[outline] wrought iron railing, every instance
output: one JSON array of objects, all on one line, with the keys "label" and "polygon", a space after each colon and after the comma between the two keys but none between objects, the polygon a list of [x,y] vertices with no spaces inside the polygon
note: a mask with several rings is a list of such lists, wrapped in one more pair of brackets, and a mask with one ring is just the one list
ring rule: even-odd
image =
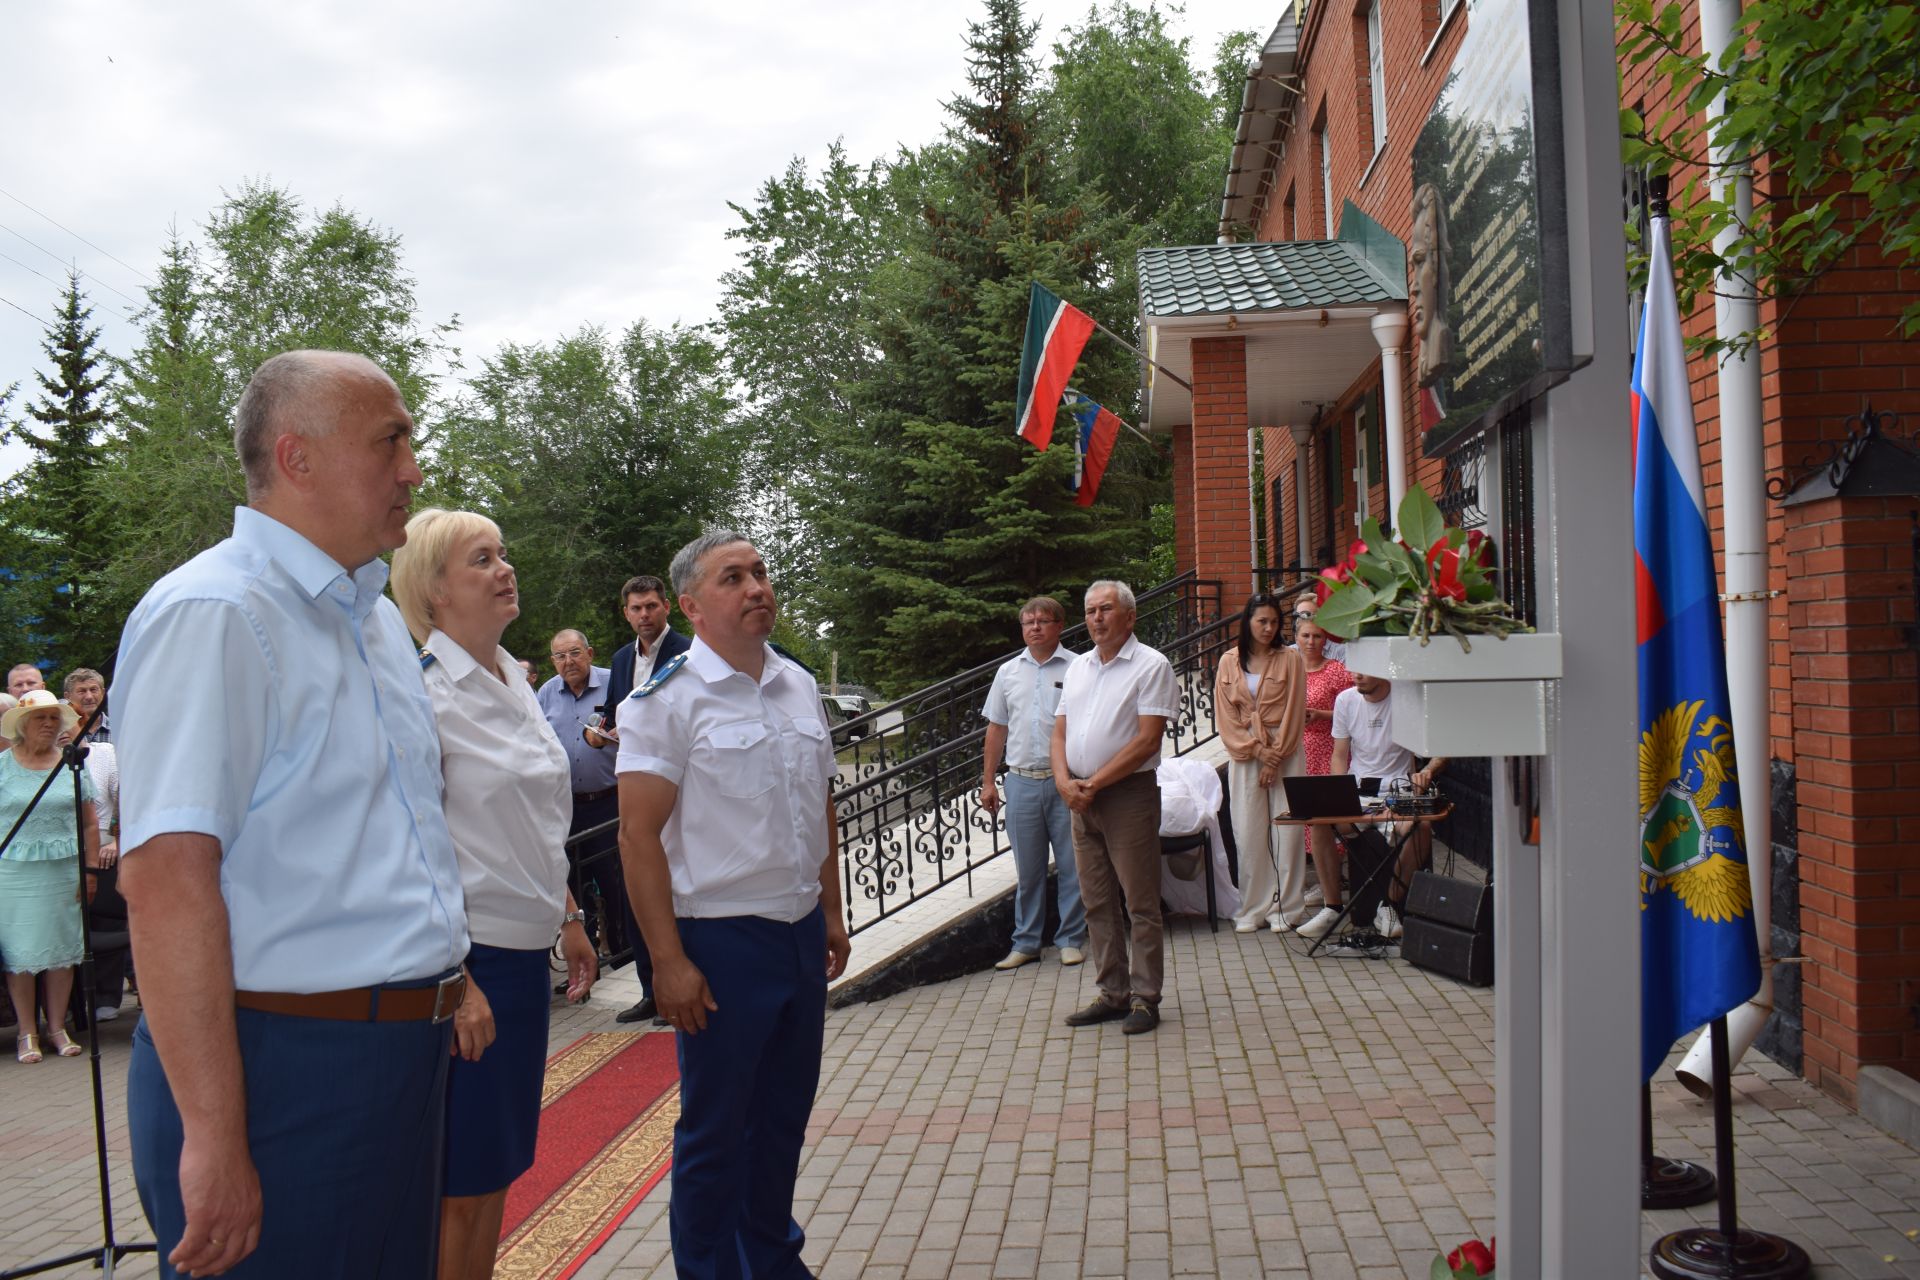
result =
[{"label": "wrought iron railing", "polygon": [[[924,708],[912,713],[921,722],[951,729],[947,734],[901,732],[902,741],[864,773],[842,766],[838,803],[842,882],[851,934],[870,927],[956,881],[965,880],[971,893],[973,872],[1008,850],[1004,827],[978,804],[985,722],[979,714],[997,661],[916,696],[937,696],[939,713]],[[1180,713],[1168,726],[1169,751],[1183,755],[1216,736],[1213,714],[1213,684],[1219,653],[1238,639],[1238,615],[1222,617],[1217,608],[1184,614],[1170,607],[1161,616],[1198,622],[1180,634],[1165,639],[1140,626],[1135,634],[1170,658],[1180,687]],[[1149,617],[1143,601],[1141,622]]]},{"label": "wrought iron railing", "polygon": [[[973,871],[1008,850],[1004,827],[978,804],[985,723],[980,713],[993,675],[1009,654],[872,710],[834,729],[840,776],[836,787],[843,899],[851,934],[864,930],[959,879],[970,883]],[[1191,571],[1137,597],[1136,636],[1168,656],[1180,686],[1180,715],[1168,726],[1169,752],[1183,755],[1215,737],[1213,687],[1219,654],[1238,638],[1239,614],[1223,614],[1220,583],[1199,579]],[[576,896],[596,924],[607,906],[602,899],[619,880],[612,867],[617,849],[578,859],[577,851],[604,837],[612,823],[578,833],[567,842]],[[1084,626],[1063,631],[1062,643],[1076,650],[1088,644]],[[625,945],[613,950],[610,963],[623,963],[632,953]],[[603,927],[595,941],[611,942]]]}]

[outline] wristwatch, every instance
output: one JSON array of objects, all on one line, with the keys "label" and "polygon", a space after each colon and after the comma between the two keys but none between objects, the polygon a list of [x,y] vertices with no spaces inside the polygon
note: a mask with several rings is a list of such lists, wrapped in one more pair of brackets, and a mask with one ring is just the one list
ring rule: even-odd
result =
[{"label": "wristwatch", "polygon": [[577,910],[565,913],[563,917],[562,928],[568,923],[581,923],[583,926],[587,918],[586,913],[582,910]]}]

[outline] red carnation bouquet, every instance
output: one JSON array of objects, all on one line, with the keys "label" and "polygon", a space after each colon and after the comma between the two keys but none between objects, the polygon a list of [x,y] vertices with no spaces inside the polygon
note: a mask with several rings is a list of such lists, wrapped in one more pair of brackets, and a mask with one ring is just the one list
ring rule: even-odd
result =
[{"label": "red carnation bouquet", "polygon": [[1431,1264],[1429,1280],[1495,1280],[1495,1262],[1494,1241],[1483,1243],[1476,1239],[1466,1242],[1443,1257],[1436,1257]]},{"label": "red carnation bouquet", "polygon": [[1348,640],[1364,636],[1409,636],[1427,645],[1435,634],[1451,634],[1469,652],[1468,636],[1490,634],[1502,639],[1517,631],[1531,631],[1497,595],[1494,544],[1483,532],[1448,527],[1432,497],[1418,485],[1407,492],[1400,504],[1398,538],[1389,538],[1374,519],[1367,520],[1343,563],[1322,570],[1316,589],[1321,603],[1314,622],[1337,639]]}]

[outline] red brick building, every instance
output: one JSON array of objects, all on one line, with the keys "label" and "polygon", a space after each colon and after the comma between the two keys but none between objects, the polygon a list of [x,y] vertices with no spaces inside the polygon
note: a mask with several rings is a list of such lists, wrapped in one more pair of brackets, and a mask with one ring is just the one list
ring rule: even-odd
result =
[{"label": "red brick building", "polygon": [[[1252,69],[1225,187],[1219,245],[1146,251],[1141,260],[1142,329],[1155,358],[1193,386],[1152,374],[1147,421],[1173,437],[1178,566],[1222,582],[1229,601],[1291,566],[1319,566],[1341,557],[1364,515],[1386,516],[1389,474],[1397,463],[1465,523],[1490,523],[1520,579],[1527,571],[1525,527],[1501,527],[1527,495],[1492,493],[1487,457],[1524,448],[1524,435],[1495,431],[1443,458],[1423,440],[1418,336],[1406,333],[1415,140],[1439,99],[1473,13],[1463,0],[1311,2],[1285,8]],[[1774,766],[1775,952],[1806,960],[1780,969],[1777,1014],[1760,1046],[1837,1096],[1852,1099],[1860,1066],[1880,1063],[1920,1076],[1920,672],[1916,672],[1920,460],[1885,419],[1877,433],[1862,426],[1863,407],[1920,425],[1920,344],[1897,337],[1896,316],[1920,289],[1920,271],[1861,248],[1790,306],[1762,305],[1769,338],[1760,351],[1766,474],[1778,500],[1768,502],[1770,751]],[[1692,379],[1704,478],[1717,549],[1722,539],[1716,363],[1696,356]],[[1626,100],[1652,119],[1666,103],[1644,75],[1625,81]],[[1818,466],[1852,429],[1851,467],[1832,475]],[[1686,320],[1690,335],[1713,331],[1710,304]],[[1625,388],[1621,392],[1621,448],[1630,447]],[[1622,174],[1631,203],[1637,175]],[[1396,457],[1390,427],[1403,427]]]}]

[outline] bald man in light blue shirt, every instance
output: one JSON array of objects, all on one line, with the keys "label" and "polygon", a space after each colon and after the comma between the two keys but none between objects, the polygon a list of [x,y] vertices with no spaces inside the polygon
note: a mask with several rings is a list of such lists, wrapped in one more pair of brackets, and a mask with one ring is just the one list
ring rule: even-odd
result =
[{"label": "bald man in light blue shirt", "polygon": [[122,873],[143,1004],[126,1091],[136,1179],[166,1275],[416,1278],[434,1273],[446,1064],[468,942],[460,878],[442,807],[438,740],[417,657],[395,605],[381,594],[388,574],[379,556],[404,542],[408,503],[421,478],[411,451],[412,422],[393,380],[363,356],[291,351],[262,364],[238,404],[235,435],[249,490],[230,537],[160,580],[132,614],[123,636],[112,696],[122,763]]}]

